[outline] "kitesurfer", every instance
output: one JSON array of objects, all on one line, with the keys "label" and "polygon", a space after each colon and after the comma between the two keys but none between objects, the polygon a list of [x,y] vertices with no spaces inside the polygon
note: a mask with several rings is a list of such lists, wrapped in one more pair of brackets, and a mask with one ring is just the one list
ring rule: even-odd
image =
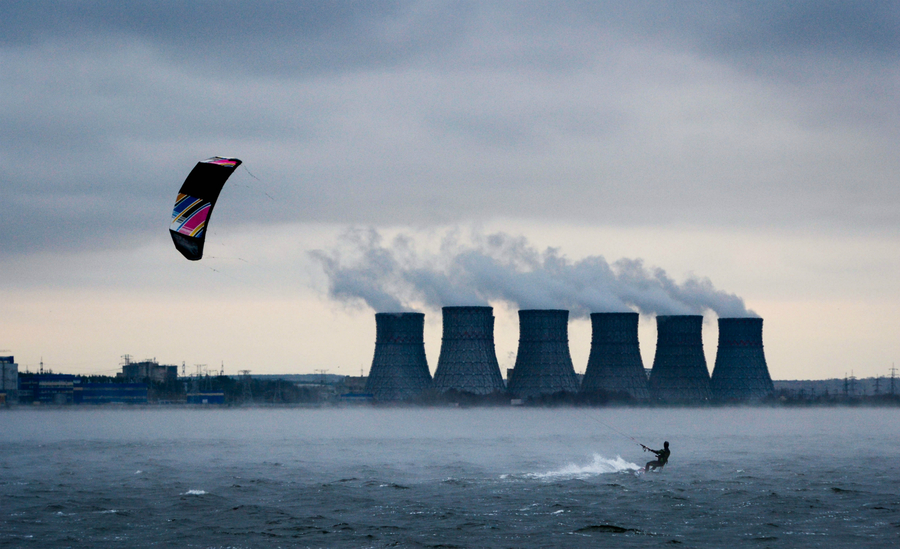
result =
[{"label": "kitesurfer", "polygon": [[654,453],[657,457],[657,459],[646,463],[644,470],[646,472],[650,470],[654,470],[665,466],[670,455],[669,445],[668,441],[664,441],[664,448],[660,450],[654,450],[646,446],[641,445],[645,450]]}]

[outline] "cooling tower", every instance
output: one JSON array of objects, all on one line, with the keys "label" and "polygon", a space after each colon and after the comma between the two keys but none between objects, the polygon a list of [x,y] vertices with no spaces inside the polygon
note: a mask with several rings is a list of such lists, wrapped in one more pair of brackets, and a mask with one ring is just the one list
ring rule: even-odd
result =
[{"label": "cooling tower", "polygon": [[416,397],[431,387],[431,379],[424,348],[423,334],[424,328],[424,313],[376,313],[376,343],[373,361],[366,384],[366,392],[372,394],[375,401],[393,401],[406,400]]},{"label": "cooling tower", "polygon": [[433,384],[436,389],[441,392],[452,390],[480,395],[506,391],[496,356],[493,333],[494,319],[491,307],[443,307],[443,334],[441,350]]},{"label": "cooling tower", "polygon": [[702,325],[703,317],[698,315],[681,315],[677,316],[657,316],[658,337],[655,357],[649,381],[650,395],[653,400],[677,403],[692,403],[708,401],[711,397],[709,376],[703,351],[702,334]]},{"label": "cooling tower", "polygon": [[591,313],[592,333],[591,349],[584,378],[581,385],[581,392],[586,394],[599,392],[612,393],[625,393],[636,399],[648,399],[649,395],[647,377],[644,370],[638,342],[638,313],[628,312],[624,313]]},{"label": "cooling tower", "polygon": [[718,322],[719,330],[718,347],[715,365],[710,384],[713,397],[719,400],[748,400],[766,397],[775,390],[767,366],[764,354],[762,338],[762,318],[720,318]]},{"label": "cooling tower", "polygon": [[517,398],[529,398],[561,392],[578,392],[578,382],[573,366],[568,347],[568,310],[519,310],[520,336],[518,350],[512,379],[508,381],[508,391]]}]

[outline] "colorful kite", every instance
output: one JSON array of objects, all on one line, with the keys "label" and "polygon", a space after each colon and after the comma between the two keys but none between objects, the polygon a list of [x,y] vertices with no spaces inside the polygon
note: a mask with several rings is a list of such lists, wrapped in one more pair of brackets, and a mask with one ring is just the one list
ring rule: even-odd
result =
[{"label": "colorful kite", "polygon": [[201,259],[206,235],[206,230],[213,208],[224,185],[228,178],[241,163],[240,159],[230,158],[214,157],[197,163],[184,182],[177,196],[173,211],[170,233],[177,250],[189,260],[195,261]]}]

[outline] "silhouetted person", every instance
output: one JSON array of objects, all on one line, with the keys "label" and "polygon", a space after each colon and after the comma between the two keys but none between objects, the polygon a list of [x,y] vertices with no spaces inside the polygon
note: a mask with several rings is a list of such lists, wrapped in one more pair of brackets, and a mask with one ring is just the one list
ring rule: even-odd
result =
[{"label": "silhouetted person", "polygon": [[668,441],[665,441],[663,450],[654,450],[642,445],[644,449],[653,453],[657,456],[656,460],[646,463],[644,470],[646,472],[650,470],[654,470],[665,466],[670,455],[669,445]]}]

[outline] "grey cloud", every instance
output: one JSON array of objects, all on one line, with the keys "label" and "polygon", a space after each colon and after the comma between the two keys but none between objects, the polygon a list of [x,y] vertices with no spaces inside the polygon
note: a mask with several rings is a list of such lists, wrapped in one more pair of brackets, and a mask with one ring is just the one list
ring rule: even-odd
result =
[{"label": "grey cloud", "polygon": [[278,74],[288,72],[318,73],[392,65],[453,39],[459,29],[454,23],[460,18],[450,5],[397,1],[364,2],[210,1],[184,2],[169,0],[148,3],[127,1],[119,2],[21,2],[9,7],[0,25],[1,45],[26,46],[42,42],[95,43],[104,41],[135,40],[153,45],[175,62],[201,69],[205,67],[219,71]]},{"label": "grey cloud", "polygon": [[729,16],[712,35],[711,45],[734,52],[753,53],[765,52],[777,56],[787,52],[807,53],[815,51],[847,55],[869,54],[897,59],[900,42],[900,8],[895,2],[877,1],[861,3],[843,0],[805,1],[787,3],[774,1],[749,1],[734,2],[726,12]]},{"label": "grey cloud", "polygon": [[0,189],[0,197],[15,208],[0,218],[1,254],[58,247],[120,246],[164,229],[175,191],[195,161],[217,154],[238,156],[246,162],[223,192],[213,223],[276,223],[292,221],[424,225],[503,217],[606,224],[778,227],[800,230],[895,231],[900,194],[894,182],[900,163],[893,149],[899,126],[896,52],[890,48],[897,9],[881,3],[789,3],[723,2],[690,3],[530,2],[515,10],[483,2],[161,3],[101,2],[5,3],[0,25],[4,77],[0,83]]},{"label": "grey cloud", "polygon": [[579,29],[588,28],[603,29],[618,35],[631,34],[666,42],[694,45],[714,56],[763,55],[776,58],[788,55],[815,54],[855,56],[867,55],[897,59],[900,42],[900,9],[894,1],[857,2],[850,0],[804,0],[793,2],[783,2],[776,0],[704,0],[682,1],[672,0],[632,2],[594,2],[588,1],[567,3],[564,7],[552,2],[531,3],[538,6],[539,15],[530,18],[532,29],[546,28],[547,24]]},{"label": "grey cloud", "polygon": [[897,58],[900,38],[900,10],[894,2],[859,2],[840,0],[791,2],[739,0],[613,2],[575,1],[562,3],[543,1],[521,2],[513,9],[503,3],[388,1],[372,2],[198,1],[42,2],[8,2],[0,26],[0,44],[19,46],[48,41],[88,41],[104,37],[137,39],[167,51],[179,62],[197,66],[214,60],[218,68],[230,61],[234,70],[254,72],[327,71],[395,66],[399,63],[429,63],[532,67],[553,70],[591,62],[606,44],[603,38],[632,36],[683,45],[695,45],[711,55],[783,57],[787,54],[868,55]]}]

